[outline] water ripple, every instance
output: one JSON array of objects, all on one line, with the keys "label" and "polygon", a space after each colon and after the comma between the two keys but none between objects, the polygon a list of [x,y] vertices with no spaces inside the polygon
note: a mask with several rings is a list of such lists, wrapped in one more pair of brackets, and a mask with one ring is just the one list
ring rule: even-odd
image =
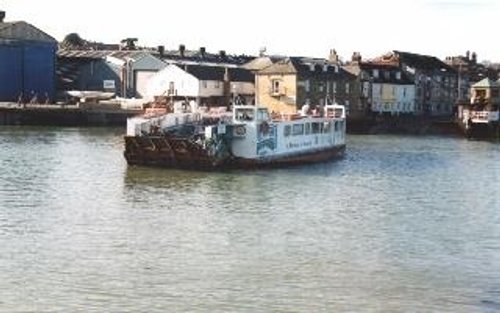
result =
[{"label": "water ripple", "polygon": [[0,257],[0,312],[51,311],[195,311],[289,311],[293,312],[340,311],[419,311],[464,312],[498,310],[500,271],[500,218],[498,201],[500,148],[498,144],[437,137],[350,136],[346,158],[326,163],[282,169],[212,173],[127,167],[122,156],[122,130],[53,128],[0,128],[0,243],[2,250]]}]

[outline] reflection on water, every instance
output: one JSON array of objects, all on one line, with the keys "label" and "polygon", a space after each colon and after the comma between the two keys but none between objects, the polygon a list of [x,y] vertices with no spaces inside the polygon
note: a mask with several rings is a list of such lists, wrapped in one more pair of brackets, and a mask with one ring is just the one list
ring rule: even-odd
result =
[{"label": "reflection on water", "polygon": [[0,311],[12,312],[39,311],[294,311],[413,311],[484,312],[500,310],[500,217],[497,193],[500,185],[499,144],[438,137],[350,136],[346,158],[326,163],[270,170],[214,172],[196,172],[126,166],[122,153],[122,130],[29,128],[0,128],[0,244],[2,248],[0,256]]}]

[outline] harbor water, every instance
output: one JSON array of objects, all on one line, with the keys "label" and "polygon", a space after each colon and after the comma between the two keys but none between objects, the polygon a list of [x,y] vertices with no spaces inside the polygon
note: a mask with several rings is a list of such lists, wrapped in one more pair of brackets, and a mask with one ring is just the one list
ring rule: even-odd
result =
[{"label": "harbor water", "polygon": [[500,312],[500,144],[449,137],[349,136],[345,158],[321,164],[258,171],[200,172],[128,167],[123,157],[123,129],[1,127],[0,132],[0,312],[368,312]]}]

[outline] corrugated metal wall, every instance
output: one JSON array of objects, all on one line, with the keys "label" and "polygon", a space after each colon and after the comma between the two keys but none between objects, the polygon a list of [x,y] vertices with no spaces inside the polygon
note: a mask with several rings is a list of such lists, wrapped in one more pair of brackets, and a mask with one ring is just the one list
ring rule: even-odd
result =
[{"label": "corrugated metal wall", "polygon": [[77,81],[77,88],[81,90],[104,91],[104,86],[103,84],[104,80],[114,80],[116,89],[115,88],[115,93],[120,96],[121,88],[121,80],[119,74],[119,68],[115,69],[103,59],[98,60],[92,60],[85,63],[81,65],[80,70],[80,74]]},{"label": "corrugated metal wall", "polygon": [[18,45],[10,44],[4,44],[0,43],[0,101],[17,101],[18,98],[23,88],[22,79],[23,81],[23,47]]},{"label": "corrugated metal wall", "polygon": [[22,94],[24,101],[29,101],[35,94],[40,102],[45,102],[48,96],[50,101],[54,99],[55,85],[55,57],[56,45],[52,43],[36,42],[31,41],[13,40],[5,41],[0,41],[0,101],[17,101]]},{"label": "corrugated metal wall", "polygon": [[30,97],[35,93],[38,97],[38,101],[43,102],[54,98],[55,80],[55,56],[56,48],[54,44],[40,43],[26,43],[24,49],[24,94]]}]

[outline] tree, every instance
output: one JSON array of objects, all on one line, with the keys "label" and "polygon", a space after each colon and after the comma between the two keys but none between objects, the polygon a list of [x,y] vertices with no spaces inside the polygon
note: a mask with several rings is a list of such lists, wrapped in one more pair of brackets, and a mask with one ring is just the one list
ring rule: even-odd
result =
[{"label": "tree", "polygon": [[66,35],[64,39],[61,44],[62,48],[71,50],[74,49],[80,49],[87,45],[87,41],[81,38],[79,34],[75,33],[71,33],[67,35]]}]

